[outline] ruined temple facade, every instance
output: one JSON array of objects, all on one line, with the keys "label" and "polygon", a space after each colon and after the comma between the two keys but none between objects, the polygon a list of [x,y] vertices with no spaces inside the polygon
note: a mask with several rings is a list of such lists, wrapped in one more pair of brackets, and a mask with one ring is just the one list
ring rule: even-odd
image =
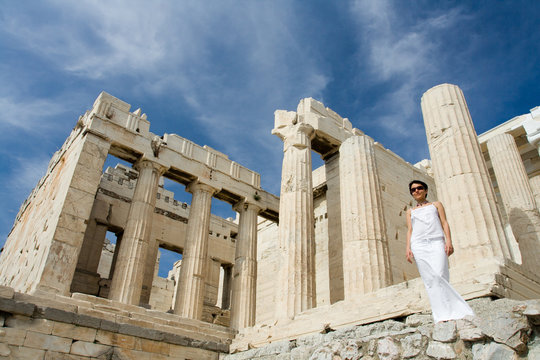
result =
[{"label": "ruined temple facade", "polygon": [[[540,158],[540,108],[536,108],[477,137],[463,94],[456,85],[443,84],[426,91],[421,101],[431,159],[412,165],[353,126],[351,122],[312,98],[301,100],[296,111],[276,110],[273,134],[283,139],[283,162],[280,198],[260,188],[260,176],[208,146],[200,146],[175,134],[154,135],[142,110],[130,111],[130,105],[103,92],[90,110],[81,116],[62,148],[54,155],[44,176],[21,207],[0,258],[0,293],[5,314],[53,323],[42,351],[52,351],[47,344],[65,339],[67,345],[54,351],[90,357],[102,351],[118,351],[132,359],[158,352],[163,358],[217,358],[219,352],[238,351],[333,328],[406,316],[430,308],[415,266],[405,262],[406,210],[413,205],[406,184],[416,178],[429,184],[429,199],[443,201],[452,230],[455,253],[450,259],[452,285],[467,299],[491,296],[524,299],[540,298]],[[160,247],[183,254],[167,279],[157,276],[158,251]],[[236,219],[223,219],[210,213],[213,197],[229,203],[237,213]],[[193,196],[189,204],[176,200],[174,194],[163,187],[163,177],[183,185]],[[103,169],[109,154],[133,165]],[[312,155],[319,154],[325,164],[312,172]],[[54,328],[71,325],[73,334],[54,332]],[[116,234],[115,247],[106,241],[106,233]],[[87,330],[95,335],[83,338],[74,333]],[[117,338],[133,339],[131,348]]]}]

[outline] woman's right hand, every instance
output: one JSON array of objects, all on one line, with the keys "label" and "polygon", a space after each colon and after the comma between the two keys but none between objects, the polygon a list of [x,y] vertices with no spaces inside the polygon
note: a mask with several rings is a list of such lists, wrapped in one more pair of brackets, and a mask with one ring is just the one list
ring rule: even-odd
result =
[{"label": "woman's right hand", "polygon": [[406,257],[408,262],[411,263],[413,262],[414,256],[410,248],[407,248],[406,251]]}]

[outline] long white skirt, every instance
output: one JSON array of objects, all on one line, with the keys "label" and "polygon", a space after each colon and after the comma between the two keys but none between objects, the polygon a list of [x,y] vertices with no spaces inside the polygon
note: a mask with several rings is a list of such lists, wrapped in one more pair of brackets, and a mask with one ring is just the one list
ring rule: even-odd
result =
[{"label": "long white skirt", "polygon": [[448,260],[445,251],[445,242],[443,237],[438,239],[411,239],[411,249],[420,274],[425,286],[432,309],[432,315],[435,322],[459,319],[469,315],[474,315],[473,311],[464,300],[449,283],[449,279]]}]

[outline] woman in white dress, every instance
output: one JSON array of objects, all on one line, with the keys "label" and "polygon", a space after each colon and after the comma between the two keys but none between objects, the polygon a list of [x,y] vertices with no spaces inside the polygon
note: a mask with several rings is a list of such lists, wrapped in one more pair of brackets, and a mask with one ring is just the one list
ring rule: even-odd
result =
[{"label": "woman in white dress", "polygon": [[421,277],[424,283],[432,309],[434,322],[453,320],[474,314],[471,308],[449,283],[448,258],[454,251],[452,244],[450,232],[443,205],[438,201],[430,202],[426,200],[428,189],[427,183],[414,179],[409,185],[409,191],[418,204],[407,212],[407,223],[408,227],[406,253],[407,260],[411,263],[415,260]]}]

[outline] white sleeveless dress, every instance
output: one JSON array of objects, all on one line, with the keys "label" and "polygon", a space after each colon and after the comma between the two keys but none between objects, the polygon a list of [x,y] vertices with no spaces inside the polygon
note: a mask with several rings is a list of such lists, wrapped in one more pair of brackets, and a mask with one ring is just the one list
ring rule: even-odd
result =
[{"label": "white sleeveless dress", "polygon": [[468,315],[474,315],[473,311],[464,300],[449,283],[449,279],[448,260],[445,251],[445,240],[437,209],[433,204],[411,210],[412,233],[411,238],[411,249],[421,277],[424,283],[431,305],[434,322],[460,319]]}]

